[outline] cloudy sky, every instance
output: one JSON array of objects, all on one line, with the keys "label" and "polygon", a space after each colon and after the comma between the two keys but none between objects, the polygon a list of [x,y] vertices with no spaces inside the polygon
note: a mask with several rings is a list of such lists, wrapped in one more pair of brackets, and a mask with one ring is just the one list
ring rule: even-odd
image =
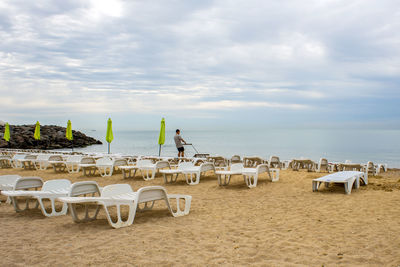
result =
[{"label": "cloudy sky", "polygon": [[168,126],[195,129],[258,127],[345,127],[352,125],[358,127],[400,127],[400,6],[398,0],[299,0],[265,1],[245,0],[241,1],[223,0],[141,1],[101,0],[83,1],[1,0],[0,5],[0,120],[8,121],[12,124],[33,123],[38,119],[43,124],[65,124],[69,118],[77,128],[102,127],[110,116],[118,127],[145,129],[157,128],[161,117],[166,117]]}]

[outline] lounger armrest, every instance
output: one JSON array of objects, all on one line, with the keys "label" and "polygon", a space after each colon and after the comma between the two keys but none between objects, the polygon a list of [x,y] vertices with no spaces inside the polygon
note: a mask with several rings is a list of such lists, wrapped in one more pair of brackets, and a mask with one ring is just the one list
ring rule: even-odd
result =
[{"label": "lounger armrest", "polygon": [[[188,215],[190,211],[192,196],[188,195],[172,194],[167,194],[168,198],[171,205],[171,201],[169,200],[175,200],[176,202],[176,212],[173,212],[173,216],[176,217],[181,216]],[[185,201],[185,205],[184,210],[181,210],[180,203],[180,199],[182,199]]]},{"label": "lounger armrest", "polygon": [[34,188],[38,188],[43,186],[43,181],[41,178],[37,177],[24,177],[17,180],[14,191],[15,190],[21,190]]}]

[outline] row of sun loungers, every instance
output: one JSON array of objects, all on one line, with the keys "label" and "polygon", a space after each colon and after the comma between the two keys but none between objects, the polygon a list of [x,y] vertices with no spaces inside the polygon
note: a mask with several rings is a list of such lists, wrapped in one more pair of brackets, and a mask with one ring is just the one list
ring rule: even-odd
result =
[{"label": "row of sun loungers", "polygon": [[[49,217],[66,215],[69,210],[74,221],[78,223],[91,221],[96,219],[101,207],[104,208],[108,222],[113,228],[125,227],[133,224],[136,212],[150,210],[153,208],[156,201],[164,201],[172,216],[177,217],[189,214],[190,210],[192,197],[190,195],[168,194],[165,188],[161,186],[154,186],[142,187],[138,191],[134,192],[129,184],[113,184],[101,188],[93,181],[78,182],[73,184],[68,180],[64,179],[50,180],[45,182],[39,177],[0,176],[0,182],[12,183],[12,186],[5,186],[1,185],[1,193],[9,198],[14,207],[17,212],[34,208],[40,208],[44,216]],[[128,206],[128,215],[126,220],[123,220],[122,211],[123,206]],[[116,215],[117,219],[113,220],[111,213],[112,207],[116,207]],[[62,208],[57,211],[56,202],[62,202]],[[95,211],[90,215],[90,206],[95,206]],[[45,206],[45,200],[50,200],[50,207]],[[84,207],[83,217],[80,211],[82,204]],[[21,197],[23,201],[24,207],[20,207]],[[144,207],[140,208],[139,204],[144,204]],[[34,205],[31,208],[32,201]]]}]

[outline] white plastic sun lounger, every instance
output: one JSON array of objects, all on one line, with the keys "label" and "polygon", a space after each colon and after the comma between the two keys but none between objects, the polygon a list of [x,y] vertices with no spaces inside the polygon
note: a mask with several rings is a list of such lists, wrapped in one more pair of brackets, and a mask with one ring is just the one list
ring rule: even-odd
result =
[{"label": "white plastic sun lounger", "polygon": [[317,166],[316,172],[320,172],[324,171],[329,172],[330,168],[329,167],[329,163],[327,159],[325,158],[320,158],[319,162]]},{"label": "white plastic sun lounger", "polygon": [[21,160],[26,159],[24,158],[28,155],[24,154],[15,154],[11,160],[11,166],[14,168],[23,168],[23,164],[22,164]]},{"label": "white plastic sun lounger", "polygon": [[0,157],[0,168],[8,168],[12,167],[11,163],[12,159],[11,156],[7,155],[3,155],[1,156]]},{"label": "white plastic sun lounger", "polygon": [[[36,189],[42,187],[43,183],[43,180],[39,177],[21,177],[17,175],[10,175],[7,177],[3,177],[0,182],[1,182],[0,187],[1,193],[8,191],[23,190]],[[12,199],[8,197],[7,199],[7,203],[11,203]],[[28,202],[27,205],[29,204]]]},{"label": "white plastic sun lounger", "polygon": [[53,154],[39,154],[33,162],[34,166],[35,166],[36,170],[46,170],[50,165],[49,161],[52,155]]},{"label": "white plastic sun lounger", "polygon": [[280,170],[278,169],[270,169],[267,164],[261,164],[254,168],[243,168],[242,172],[244,180],[246,184],[249,188],[253,188],[257,186],[258,178],[259,175],[263,173],[268,173],[268,175],[272,182],[275,182],[279,180],[279,174]]},{"label": "white plastic sun lounger", "polygon": [[114,169],[114,161],[112,158],[108,157],[103,157],[96,160],[96,167],[102,177],[108,176],[112,176]]},{"label": "white plastic sun lounger", "polygon": [[230,182],[231,176],[236,175],[242,175],[243,167],[243,163],[235,163],[231,165],[229,170],[216,170],[215,173],[217,176],[218,180],[218,184],[221,186],[225,186],[229,184]]},{"label": "white plastic sun lounger", "polygon": [[69,174],[70,173],[78,173],[80,170],[80,168],[79,164],[83,163],[81,162],[84,156],[80,155],[72,155],[68,156],[65,162],[65,166]]},{"label": "white plastic sun lounger", "polygon": [[346,194],[351,194],[352,189],[353,187],[358,188],[360,184],[360,180],[363,180],[364,184],[368,184],[368,178],[367,174],[363,172],[353,171],[340,171],[342,172],[338,172],[327,175],[320,178],[314,179],[312,182],[312,187],[313,191],[318,191],[319,187],[323,182],[327,188],[328,187],[330,182],[331,183],[343,183],[344,185]]},{"label": "white plastic sun lounger", "polygon": [[200,180],[201,174],[206,172],[209,171],[214,171],[215,173],[215,168],[213,163],[208,162],[204,162],[206,163],[203,163],[199,166],[194,166],[189,168],[185,168],[182,172],[185,176],[187,184],[191,185],[195,185],[199,184]]},{"label": "white plastic sun lounger", "polygon": [[[158,170],[165,168],[171,169],[168,161],[159,161],[153,164],[151,160],[139,160],[136,165],[138,170],[140,171],[145,181],[154,179],[156,174]],[[151,172],[151,177],[150,175]]]},{"label": "white plastic sun lounger", "polygon": [[82,169],[84,177],[85,176],[94,176],[97,169],[96,164],[96,160],[92,157],[83,157],[81,160],[81,161],[78,166],[79,169]]},{"label": "white plastic sun lounger", "polygon": [[[89,217],[87,211],[84,219],[80,219],[76,210],[76,205],[82,204],[84,205],[93,204],[104,208],[108,222],[114,228],[126,227],[127,226],[132,225],[137,211],[151,210],[153,208],[155,201],[164,200],[168,209],[174,217],[182,216],[189,214],[192,196],[186,195],[168,195],[164,187],[158,186],[152,186],[140,188],[137,192],[133,191],[130,185],[126,184],[115,184],[104,187],[100,197],[61,197],[59,200],[68,204],[70,208],[71,214],[75,222],[83,222],[95,220],[97,216],[97,211],[94,216]],[[124,222],[121,215],[121,206],[129,206],[128,217]],[[110,207],[116,207],[117,211],[117,221],[112,220]],[[170,200],[172,199],[176,201],[177,208],[175,212],[171,207]],[[182,211],[180,207],[180,200],[185,200],[185,206]],[[142,210],[138,205],[142,203],[146,204]],[[75,189],[71,188],[71,194],[74,194]],[[96,191],[94,187],[92,191]]]},{"label": "white plastic sun lounger", "polygon": [[269,168],[279,168],[280,170],[282,163],[281,165],[280,158],[277,156],[270,156],[268,163]]},{"label": "white plastic sun lounger", "polygon": [[[67,212],[67,205],[68,204],[64,203],[61,210],[59,211],[56,210],[55,200],[59,197],[68,196],[70,190],[71,184],[70,180],[63,179],[59,179],[55,180],[50,180],[45,182],[42,186],[41,191],[24,190],[20,190],[19,182],[22,180],[17,181],[16,186],[16,190],[10,191],[2,191],[1,193],[6,196],[10,197],[15,209],[17,212],[29,209],[29,203],[30,199],[36,199],[38,202],[43,215],[48,217],[55,216],[65,215]],[[26,206],[22,209],[19,207],[18,200],[19,197],[26,199]],[[51,206],[51,211],[47,213],[43,200],[50,200]],[[37,184],[38,185],[40,184],[39,180]]]},{"label": "white plastic sun lounger", "polygon": [[160,174],[161,172],[163,174],[164,182],[167,183],[172,183],[176,182],[179,175],[179,174],[183,174],[183,171],[187,169],[191,169],[191,168],[195,167],[193,162],[190,161],[188,162],[183,161],[178,163],[178,167],[175,169],[166,169],[160,170]]},{"label": "white plastic sun lounger", "polygon": [[62,155],[53,155],[49,158],[48,163],[54,168],[52,169],[56,172],[64,172],[66,169],[66,162],[65,157],[64,159]]}]

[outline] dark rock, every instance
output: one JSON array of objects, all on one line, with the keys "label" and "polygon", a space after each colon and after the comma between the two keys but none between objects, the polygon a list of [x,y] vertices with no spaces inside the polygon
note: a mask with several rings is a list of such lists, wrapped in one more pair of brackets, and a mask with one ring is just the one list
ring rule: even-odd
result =
[{"label": "dark rock", "polygon": [[66,131],[65,127],[50,125],[45,125],[41,126],[41,140],[34,140],[34,133],[35,125],[10,125],[10,140],[8,143],[3,139],[4,127],[0,125],[0,131],[1,135],[0,144],[0,148],[32,149],[57,149],[77,147],[84,147],[96,144],[102,144],[102,142],[77,131],[72,130],[74,139],[72,142],[66,139],[65,135]]}]

